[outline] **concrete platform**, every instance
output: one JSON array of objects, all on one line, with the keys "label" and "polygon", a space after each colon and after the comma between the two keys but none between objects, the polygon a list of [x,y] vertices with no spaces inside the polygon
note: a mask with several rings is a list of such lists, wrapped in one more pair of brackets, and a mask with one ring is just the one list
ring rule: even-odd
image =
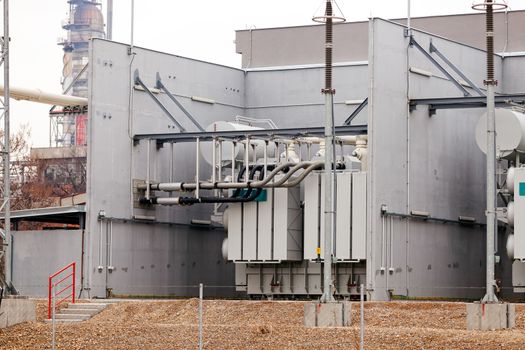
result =
[{"label": "concrete platform", "polygon": [[3,299],[0,308],[0,328],[4,328],[12,326],[21,323],[25,322],[36,321],[36,305],[35,301],[24,297],[8,297]]},{"label": "concrete platform", "polygon": [[515,304],[493,303],[473,303],[471,304],[467,304],[467,330],[493,330],[514,328],[515,324]]},{"label": "concrete platform", "polygon": [[324,303],[314,302],[305,304],[304,309],[304,323],[305,327],[343,327],[350,326],[351,320],[351,306],[350,302],[342,302]]}]

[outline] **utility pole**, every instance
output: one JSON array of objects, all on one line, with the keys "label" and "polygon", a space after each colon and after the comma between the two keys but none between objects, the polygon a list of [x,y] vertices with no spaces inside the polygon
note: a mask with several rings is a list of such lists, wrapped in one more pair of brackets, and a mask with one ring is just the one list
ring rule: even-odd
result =
[{"label": "utility pole", "polygon": [[333,241],[335,221],[335,184],[336,178],[335,173],[334,144],[334,128],[333,99],[335,91],[332,85],[333,55],[333,26],[334,22],[344,22],[346,19],[334,15],[333,0],[326,0],[326,8],[324,16],[318,16],[313,18],[314,22],[325,23],[325,88],[321,89],[325,97],[325,152],[324,181],[325,190],[324,205],[324,265],[323,272],[324,276],[323,291],[321,298],[321,302],[326,303],[335,301],[333,294],[334,290],[332,275],[333,251]]},{"label": "utility pole", "polygon": [[10,194],[11,190],[10,185],[10,106],[9,95],[10,97],[9,69],[9,0],[3,0],[3,34],[0,40],[1,50],[1,55],[0,64],[3,65],[4,81],[4,93],[0,103],[0,108],[2,111],[1,118],[3,118],[4,126],[3,142],[0,147],[0,154],[2,158],[2,178],[3,182],[2,193],[2,197],[0,210],[4,215],[4,227],[1,234],[3,240],[4,272],[6,290],[9,294],[12,285],[11,266],[11,242],[12,244],[10,225]]},{"label": "utility pole", "polygon": [[485,0],[484,4],[474,5],[473,9],[484,9],[486,13],[486,54],[487,78],[484,82],[487,88],[487,166],[486,170],[487,182],[487,204],[486,215],[487,219],[486,240],[486,293],[483,299],[484,303],[493,303],[499,301],[494,293],[495,281],[495,239],[497,231],[497,215],[496,210],[497,206],[496,163],[496,132],[495,109],[495,88],[499,82],[495,79],[494,68],[494,6],[502,6],[502,4],[496,4],[494,0]]}]

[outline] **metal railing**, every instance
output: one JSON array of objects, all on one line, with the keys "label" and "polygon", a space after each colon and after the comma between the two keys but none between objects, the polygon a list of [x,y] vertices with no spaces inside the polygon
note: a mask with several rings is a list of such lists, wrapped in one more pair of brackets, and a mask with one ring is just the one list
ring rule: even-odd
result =
[{"label": "metal railing", "polygon": [[[72,303],[75,303],[75,294],[76,272],[76,262],[72,262],[72,263],[68,265],[60,270],[49,276],[48,285],[48,318],[51,319],[52,313],[52,309],[56,308],[62,303],[66,301],[71,298]],[[63,295],[66,291],[70,291],[63,298],[58,301],[55,300],[57,297]],[[71,283],[57,291],[57,287],[70,281]],[[60,280],[57,282],[54,281],[55,278]]]}]

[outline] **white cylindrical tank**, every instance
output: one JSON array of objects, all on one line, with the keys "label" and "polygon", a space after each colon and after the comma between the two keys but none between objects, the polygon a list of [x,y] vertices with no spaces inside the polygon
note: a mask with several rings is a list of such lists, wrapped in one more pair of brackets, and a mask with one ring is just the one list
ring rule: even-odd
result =
[{"label": "white cylindrical tank", "polygon": [[[497,154],[502,158],[506,158],[512,156],[515,151],[525,153],[525,114],[509,109],[496,109],[496,142]],[[487,142],[487,116],[485,113],[479,120],[476,129],[476,141],[479,148],[486,154]]]},{"label": "white cylindrical tank", "polygon": [[[220,121],[216,121],[208,126],[206,129],[207,132],[220,131],[251,130],[259,130],[263,128],[260,128],[234,122]],[[201,153],[203,157],[209,164],[213,164],[213,142],[203,142],[201,146]],[[251,149],[255,149],[257,159],[264,157],[264,148],[265,142],[261,140],[250,140]],[[228,141],[222,141],[222,161],[231,161],[232,153],[232,142]],[[245,143],[238,142],[235,147],[234,156],[236,161],[243,162],[245,154]],[[267,150],[269,158],[273,158],[275,151],[275,143],[269,142]],[[253,151],[250,151],[250,162],[253,162]],[[218,143],[217,144],[217,154],[216,152],[217,161],[219,160]]]}]

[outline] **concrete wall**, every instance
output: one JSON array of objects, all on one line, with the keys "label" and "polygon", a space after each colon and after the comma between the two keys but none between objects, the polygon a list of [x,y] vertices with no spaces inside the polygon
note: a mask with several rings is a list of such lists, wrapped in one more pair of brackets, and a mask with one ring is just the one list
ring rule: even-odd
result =
[{"label": "concrete wall", "polygon": [[[481,297],[485,280],[484,243],[484,229],[420,221],[394,219],[385,223],[380,215],[381,205],[388,205],[388,211],[407,214],[414,210],[429,212],[431,216],[456,220],[461,215],[475,217],[478,222],[484,222],[485,184],[484,170],[485,158],[475,144],[474,131],[477,120],[484,110],[445,110],[429,118],[428,108],[422,105],[409,114],[406,96],[411,98],[461,96],[461,92],[449,81],[444,78],[419,51],[409,45],[402,26],[382,20],[373,20],[370,24],[370,89],[369,120],[370,156],[369,197],[371,205],[370,211],[367,271],[367,283],[374,299],[387,299],[389,293],[412,297]],[[415,39],[427,50],[430,40],[477,84],[481,84],[484,76],[484,52],[420,32],[414,32]],[[433,72],[431,78],[407,72],[410,66]],[[502,79],[502,63],[499,57],[496,61],[496,72],[498,79]],[[383,240],[383,224],[387,229]],[[386,271],[381,273],[381,267],[386,267]],[[387,272],[390,267],[394,273]]]},{"label": "concrete wall", "polygon": [[[320,25],[309,26],[242,30],[236,32],[236,52],[242,55],[242,68],[248,68],[322,63],[324,60],[324,27]],[[412,27],[481,49],[485,49],[485,15],[481,13],[469,14],[412,18]],[[368,57],[368,22],[353,22],[335,25],[334,33],[334,62],[366,61]],[[510,11],[506,13],[500,12],[495,14],[496,42],[495,48],[497,52],[510,52],[525,51],[525,35],[521,26],[525,20],[525,11]],[[405,24],[406,19],[395,19],[394,22]]]},{"label": "concrete wall", "polygon": [[36,321],[36,304],[35,300],[33,300],[22,298],[7,298],[2,300],[0,307],[0,329],[13,326],[20,323],[27,322],[32,322]]},{"label": "concrete wall", "polygon": [[77,269],[77,278],[76,280],[77,290],[80,290],[81,280],[82,242],[83,235],[81,230],[46,230],[42,231],[13,231],[13,262],[12,266],[13,272],[13,284],[17,289],[21,295],[35,297],[48,297],[48,277],[57,271],[71,263],[76,261]]}]

